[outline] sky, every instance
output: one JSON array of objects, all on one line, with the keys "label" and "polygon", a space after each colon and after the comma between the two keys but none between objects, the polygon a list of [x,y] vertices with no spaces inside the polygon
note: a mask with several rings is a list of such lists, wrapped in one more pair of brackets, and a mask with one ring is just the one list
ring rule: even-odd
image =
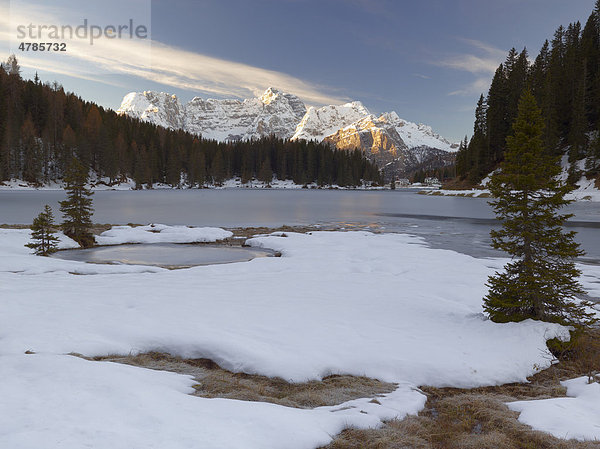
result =
[{"label": "sky", "polygon": [[[37,71],[43,81],[57,81],[83,98],[117,110],[124,95],[132,91],[156,90],[175,94],[184,102],[196,96],[207,98],[246,98],[259,95],[270,86],[299,96],[308,105],[339,104],[358,99],[373,113],[395,111],[406,120],[431,125],[436,132],[455,142],[472,133],[475,105],[480,93],[486,93],[495,68],[504,60],[509,49],[526,47],[533,59],[546,38],[550,40],[557,26],[580,20],[584,25],[594,6],[595,0],[198,0],[105,0],[101,3],[70,0],[0,0],[0,58],[5,59],[12,51],[21,62],[23,77],[32,77]],[[17,25],[40,24],[81,25],[84,19],[100,25],[133,23],[148,26],[145,39],[98,39],[91,46],[88,39],[68,40],[66,52],[45,52],[19,51],[16,30]]]}]

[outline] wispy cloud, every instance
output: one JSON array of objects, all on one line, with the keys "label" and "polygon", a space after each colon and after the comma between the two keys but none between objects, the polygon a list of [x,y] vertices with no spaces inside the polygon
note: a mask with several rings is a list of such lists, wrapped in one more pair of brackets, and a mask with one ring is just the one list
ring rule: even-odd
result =
[{"label": "wispy cloud", "polygon": [[469,96],[484,92],[488,89],[492,76],[500,63],[505,59],[507,51],[492,46],[484,42],[472,39],[458,38],[458,40],[466,44],[470,47],[470,51],[462,53],[448,55],[440,59],[429,61],[434,65],[451,69],[470,73],[476,77],[472,82],[465,86],[448,93],[448,95],[465,95]]},{"label": "wispy cloud", "polygon": [[469,72],[474,74],[489,73],[493,73],[499,64],[496,59],[487,58],[469,54],[463,54],[461,55],[456,55],[437,62],[436,65],[453,69]]},{"label": "wispy cloud", "polygon": [[432,77],[423,74],[417,73],[413,73],[413,76],[418,78],[426,80],[430,80],[431,78]]},{"label": "wispy cloud", "polygon": [[465,38],[458,38],[458,40],[484,51],[487,55],[493,56],[500,59],[504,59],[507,53],[504,49],[500,49],[492,46],[484,42],[478,40]]},{"label": "wispy cloud", "polygon": [[460,89],[455,90],[448,93],[449,96],[458,96],[456,95],[467,96],[477,95],[486,92],[490,85],[490,80],[488,77],[482,78],[478,78],[466,86]]},{"label": "wispy cloud", "polygon": [[[176,88],[213,96],[246,98],[260,94],[268,87],[276,87],[295,94],[309,104],[318,105],[345,102],[348,98],[341,95],[337,95],[333,89],[311,83],[282,72],[253,66],[197,53],[155,41],[146,41],[123,39],[99,39],[91,47],[85,40],[69,40],[67,54],[56,54],[34,55],[26,52],[19,56],[20,64],[25,68],[69,75],[74,77],[102,82],[102,77],[97,75],[99,72],[131,76]],[[15,11],[9,23],[8,15],[0,12],[0,39],[9,43],[11,36],[10,25],[16,22],[29,23],[37,19],[28,14],[26,18],[15,17]],[[39,5],[38,13],[39,23],[52,23],[61,24],[60,18],[48,8]],[[139,88],[143,90],[143,81]]]}]

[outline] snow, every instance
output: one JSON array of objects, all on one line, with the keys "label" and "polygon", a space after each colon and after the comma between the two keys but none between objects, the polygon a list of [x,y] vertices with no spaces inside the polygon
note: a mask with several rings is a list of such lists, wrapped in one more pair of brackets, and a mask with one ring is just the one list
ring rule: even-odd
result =
[{"label": "snow", "polygon": [[434,148],[449,152],[455,152],[458,148],[458,144],[453,144],[434,132],[431,127],[421,124],[417,124],[401,119],[396,112],[385,113],[378,117],[372,114],[359,102],[353,102],[338,106],[329,105],[318,109],[313,107],[309,108],[306,114],[298,126],[292,139],[299,139],[323,141],[328,138],[335,142],[334,134],[347,135],[351,133],[361,134],[367,131],[372,132],[378,131],[393,139],[397,148],[406,148],[410,149],[423,147]]},{"label": "snow", "polygon": [[[26,229],[0,229],[0,240],[1,244],[0,257],[0,273],[17,273],[21,275],[38,275],[46,273],[52,273],[58,275],[65,275],[69,273],[83,275],[156,272],[165,270],[161,268],[144,266],[87,264],[72,261],[33,256],[33,251],[23,246],[31,241],[31,231]],[[70,249],[79,248],[80,245],[60,232],[56,234],[59,238],[58,249]],[[9,291],[16,292],[23,290],[18,281]],[[1,295],[2,289],[0,284],[0,300],[3,299]]]},{"label": "snow", "polygon": [[220,399],[207,399],[190,396],[196,383],[188,376],[110,363],[91,362],[73,356],[36,354],[0,357],[0,396],[4,411],[0,425],[0,447],[13,449],[30,448],[70,448],[91,447],[95,449],[168,448],[274,448],[306,449],[329,443],[332,436],[350,425],[359,427],[378,426],[381,419],[398,416],[397,407],[416,413],[423,405],[425,396],[409,388],[402,388],[380,400],[382,405],[371,404],[366,400],[357,400],[335,407],[323,407],[312,410],[304,410],[262,403]]},{"label": "snow", "polygon": [[144,91],[143,93],[131,92],[125,96],[117,113],[122,114],[126,114],[132,117],[150,122],[156,125],[167,128],[176,129],[183,127],[183,107],[176,96],[161,92]]},{"label": "snow", "polygon": [[416,124],[402,119],[394,112],[383,114],[377,119],[378,122],[388,124],[394,127],[404,142],[409,148],[426,147],[435,148],[449,152],[456,152],[458,149],[458,144],[453,144],[433,131],[431,127],[423,124]]},{"label": "snow", "polygon": [[[255,179],[242,183],[240,177],[234,177],[224,181],[219,187],[212,184],[206,184],[203,188],[212,188],[216,189],[231,188],[247,188],[292,189],[300,189],[305,187],[305,184],[297,184],[290,180],[278,180],[275,176],[269,185]],[[63,190],[64,186],[62,182],[53,181],[40,185],[35,185],[21,180],[13,179],[0,184],[0,190]],[[91,176],[92,181],[86,186],[91,190],[95,191],[118,190],[136,190],[136,183],[130,178],[118,183],[111,183],[108,178],[97,178],[93,173]],[[155,190],[168,189],[188,189],[193,188],[183,182],[179,187],[173,187],[169,184],[159,183],[152,184],[151,188]],[[381,190],[381,187],[372,187],[365,185],[358,187],[342,187],[335,184],[323,186],[319,188],[350,189],[368,189]],[[315,183],[310,183],[306,185],[307,188],[318,188],[319,186]],[[148,188],[145,184],[143,187]]]},{"label": "snow", "polygon": [[587,177],[583,176],[577,184],[577,189],[570,193],[567,198],[573,199],[577,201],[589,201],[600,202],[600,189],[597,188],[594,179],[588,179]]},{"label": "snow", "polygon": [[322,141],[328,136],[336,133],[339,129],[344,128],[359,120],[369,116],[370,113],[359,100],[341,105],[329,105],[318,108],[310,107],[296,128],[292,140],[300,139]]},{"label": "snow", "polygon": [[291,138],[296,126],[306,112],[306,107],[300,99],[293,95],[281,92],[271,86],[260,97],[242,100],[234,99],[206,99],[195,97],[185,105],[181,104],[175,95],[150,91],[129,93],[124,97],[121,105],[117,112],[171,129],[183,129],[194,134],[200,134],[205,138],[221,141],[256,138],[273,134],[282,138]]},{"label": "snow", "polygon": [[410,122],[399,118],[395,112],[385,113],[377,118],[358,100],[339,105],[326,105],[318,108],[306,106],[297,96],[269,87],[260,97],[242,100],[234,99],[204,99],[197,96],[183,106],[175,95],[150,91],[129,93],[123,99],[118,112],[165,127],[175,129],[180,128],[203,137],[220,141],[257,138],[273,134],[282,138],[300,139],[322,141],[348,126],[363,130],[365,126],[385,128],[393,127],[394,135],[398,134],[408,148],[427,147],[448,151],[457,151],[458,147],[434,132],[429,126]]},{"label": "snow", "polygon": [[489,197],[491,194],[488,189],[473,189],[453,190],[439,189],[435,188],[437,189],[424,190],[418,193],[437,196],[452,196],[471,197],[475,198],[483,196],[484,197]]},{"label": "snow", "polygon": [[231,237],[234,233],[218,228],[204,227],[170,226],[158,224],[149,224],[151,225],[134,227],[128,226],[114,226],[109,230],[96,237],[96,242],[100,245],[113,245],[129,243],[203,243],[214,242]]},{"label": "snow", "polygon": [[[450,251],[428,248],[421,239],[410,235],[343,232],[290,233],[255,237],[247,243],[281,252],[281,258],[259,258],[248,262],[171,271],[150,267],[89,264],[34,256],[24,246],[30,231],[4,229],[0,231],[0,402],[0,447],[22,448],[89,447],[101,448],[162,447],[238,447],[247,449],[276,447],[313,448],[325,443],[346,426],[375,427],[383,420],[419,411],[426,400],[418,385],[469,387],[526,381],[526,377],[549,366],[553,360],[544,343],[548,338],[568,336],[566,329],[557,325],[533,321],[497,325],[481,315],[486,278],[505,261],[474,258]],[[334,407],[299,410],[268,404],[188,396],[193,382],[189,377],[102,362],[90,362],[65,355],[73,352],[87,355],[132,354],[156,350],[184,357],[209,358],[228,370],[279,377],[296,382],[338,374],[362,375],[400,384],[396,391],[371,404],[367,398]],[[196,239],[203,229],[154,225],[159,233],[147,232],[152,227],[119,227],[100,236],[115,243],[140,239]],[[95,274],[91,276],[75,276],[69,273]]]},{"label": "snow", "polygon": [[594,382],[588,384],[588,377],[581,377],[561,382],[567,389],[567,397],[538,400],[513,402],[507,404],[511,410],[520,412],[519,420],[535,429],[549,433],[559,438],[582,440],[600,440],[600,383]]},{"label": "snow", "polygon": [[[579,182],[577,182],[577,188],[565,196],[566,199],[582,202],[589,201],[596,202],[600,202],[600,191],[595,184],[595,180],[583,176]],[[454,196],[467,196],[471,197],[490,196],[490,189],[453,190],[447,190],[441,189],[433,193],[428,193],[433,195]],[[483,180],[481,184],[484,185],[489,181],[489,176]]]}]

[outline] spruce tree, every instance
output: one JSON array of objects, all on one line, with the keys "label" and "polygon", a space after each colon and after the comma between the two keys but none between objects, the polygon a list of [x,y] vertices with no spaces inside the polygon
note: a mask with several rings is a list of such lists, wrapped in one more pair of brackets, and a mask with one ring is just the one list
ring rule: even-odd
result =
[{"label": "spruce tree", "polygon": [[542,137],[544,122],[539,109],[531,92],[526,90],[519,101],[518,115],[513,127],[513,134],[507,138],[507,148],[501,170],[493,174],[489,186],[494,199],[492,204],[498,219],[503,221],[502,228],[491,232],[493,247],[508,252],[513,260],[505,266],[505,271],[491,276],[488,281],[489,292],[484,301],[484,309],[495,322],[521,321],[530,318],[581,327],[594,323],[593,315],[586,312],[586,302],[576,302],[574,295],[584,293],[577,279],[580,273],[572,260],[583,253],[574,239],[575,232],[564,232],[562,226],[571,215],[559,214],[558,210],[570,202],[563,197],[572,189],[557,179],[561,169],[557,159],[545,154]]},{"label": "spruce tree", "polygon": [[271,163],[269,159],[268,158],[264,160],[262,164],[259,172],[258,179],[263,182],[266,186],[270,186],[271,183],[273,179],[273,172],[271,168]]},{"label": "spruce tree", "polygon": [[223,155],[220,149],[216,153],[212,162],[211,168],[213,179],[213,183],[217,186],[221,186],[226,177],[226,173],[224,165]]},{"label": "spruce tree", "polygon": [[44,210],[33,220],[33,224],[31,228],[32,232],[32,242],[25,245],[27,247],[33,249],[36,255],[47,256],[57,251],[57,246],[58,238],[53,234],[54,220],[52,210],[49,205],[45,205]]},{"label": "spruce tree", "polygon": [[598,126],[598,130],[594,132],[594,137],[590,143],[587,153],[587,158],[585,167],[587,171],[587,176],[597,176],[600,172],[600,120]]},{"label": "spruce tree", "polygon": [[88,171],[78,159],[73,157],[67,169],[64,179],[67,195],[67,199],[60,202],[60,209],[63,214],[64,218],[62,225],[63,232],[68,236],[77,242],[83,247],[89,247],[95,245],[95,240],[93,234],[89,231],[92,225],[91,218],[93,212],[91,195],[94,193],[85,187],[88,180]]}]

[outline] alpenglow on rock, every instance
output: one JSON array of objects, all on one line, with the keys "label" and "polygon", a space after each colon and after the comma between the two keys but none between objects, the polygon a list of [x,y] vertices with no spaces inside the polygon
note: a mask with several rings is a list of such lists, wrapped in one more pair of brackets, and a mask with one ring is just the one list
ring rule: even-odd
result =
[{"label": "alpenglow on rock", "polygon": [[272,135],[285,139],[299,139],[330,143],[340,149],[351,150],[358,148],[390,175],[405,175],[417,169],[442,167],[453,163],[454,153],[458,147],[434,132],[429,126],[401,120],[395,112],[386,113],[376,117],[359,101],[338,105],[307,108],[297,96],[282,92],[274,88],[268,88],[260,97],[242,100],[232,99],[203,99],[197,96],[183,106],[174,95],[147,91],[140,93],[133,92],[125,96],[118,112],[168,128],[181,129],[211,139],[220,141],[249,139]]},{"label": "alpenglow on rock", "polygon": [[429,169],[442,167],[453,164],[456,146],[433,132],[431,128],[425,125],[419,125],[400,119],[395,112],[383,114],[379,117],[369,115],[351,124],[324,138],[324,142],[328,142],[340,149],[352,150],[358,148],[365,152],[368,158],[373,161],[380,167],[384,167],[387,173],[399,175],[404,175],[418,169]]}]

